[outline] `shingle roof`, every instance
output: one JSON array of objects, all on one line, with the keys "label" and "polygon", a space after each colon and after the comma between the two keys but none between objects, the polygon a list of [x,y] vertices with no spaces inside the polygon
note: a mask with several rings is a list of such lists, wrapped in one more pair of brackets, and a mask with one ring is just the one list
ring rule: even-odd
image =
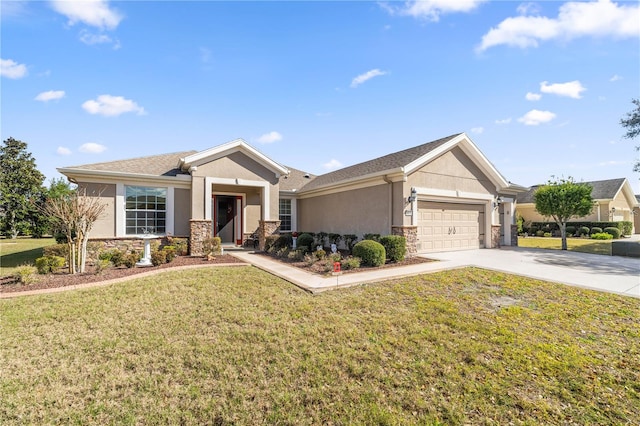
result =
[{"label": "shingle roof", "polygon": [[[592,186],[592,198],[595,200],[613,199],[621,188],[626,178],[619,178],[617,179],[603,180],[599,181],[579,182],[585,184]],[[517,195],[517,203],[523,204],[534,203],[533,193],[542,185],[535,185],[530,187],[528,191]]]},{"label": "shingle roof", "polygon": [[282,176],[279,181],[279,189],[282,191],[298,191],[305,185],[312,181],[316,176],[299,170],[288,166],[286,166],[290,172],[288,176]]},{"label": "shingle roof", "polygon": [[317,177],[303,187],[302,191],[306,191],[330,185],[340,183],[339,182],[388,170],[397,169],[407,165],[449,141],[460,134],[456,134],[450,136],[390,154],[361,163],[340,169]]},{"label": "shingle roof", "polygon": [[158,176],[175,176],[179,174],[183,174],[177,167],[179,159],[191,154],[198,152],[192,150],[188,151],[134,158],[129,159],[67,167],[62,169],[70,169],[111,172]]}]

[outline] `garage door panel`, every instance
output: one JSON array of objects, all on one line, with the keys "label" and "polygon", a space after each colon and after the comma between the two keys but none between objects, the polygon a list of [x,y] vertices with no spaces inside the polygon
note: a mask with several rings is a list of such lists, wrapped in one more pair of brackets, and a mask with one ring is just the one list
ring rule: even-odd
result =
[{"label": "garage door panel", "polygon": [[418,201],[418,245],[421,252],[473,249],[484,247],[484,205],[476,204],[464,204]]}]

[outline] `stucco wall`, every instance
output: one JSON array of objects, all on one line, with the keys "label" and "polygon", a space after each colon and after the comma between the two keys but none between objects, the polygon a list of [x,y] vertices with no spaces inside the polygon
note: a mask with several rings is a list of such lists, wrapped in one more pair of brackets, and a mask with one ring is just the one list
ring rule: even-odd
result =
[{"label": "stucco wall", "polygon": [[390,206],[389,199],[390,184],[384,184],[365,188],[309,198],[299,199],[297,205],[298,219],[298,230],[302,231],[317,232],[323,231],[343,234],[356,234],[360,239],[364,233],[378,233],[382,235],[391,234],[391,223],[389,217]]},{"label": "stucco wall", "polygon": [[90,238],[115,237],[115,204],[116,184],[90,183],[86,183],[78,182],[78,190],[85,190],[88,196],[99,195],[101,202],[106,206],[99,218],[94,224],[92,231],[90,233]]},{"label": "stucco wall", "polygon": [[442,189],[484,194],[489,193],[493,194],[496,191],[495,186],[489,179],[459,147],[455,147],[438,158],[408,176],[407,187],[423,187],[435,189]]},{"label": "stucco wall", "polygon": [[191,218],[191,191],[187,189],[180,189],[176,188],[174,191],[174,236],[181,236],[188,237],[190,232],[190,226],[189,222]]}]

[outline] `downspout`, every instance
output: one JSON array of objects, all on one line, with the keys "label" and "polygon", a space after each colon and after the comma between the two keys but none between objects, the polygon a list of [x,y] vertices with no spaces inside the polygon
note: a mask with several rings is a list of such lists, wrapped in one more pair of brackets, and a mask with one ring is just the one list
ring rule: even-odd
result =
[{"label": "downspout", "polygon": [[387,177],[389,176],[384,174],[383,179],[388,185],[389,189],[388,193],[389,195],[389,212],[388,216],[390,221],[389,226],[389,234],[392,234],[393,230],[394,221],[393,214],[393,182]]}]

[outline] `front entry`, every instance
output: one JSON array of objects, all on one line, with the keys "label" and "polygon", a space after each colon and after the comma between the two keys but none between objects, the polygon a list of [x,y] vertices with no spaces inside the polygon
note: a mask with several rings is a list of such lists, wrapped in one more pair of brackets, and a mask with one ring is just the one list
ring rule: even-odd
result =
[{"label": "front entry", "polygon": [[242,245],[242,196],[213,195],[213,209],[214,213],[213,228],[213,235],[219,237],[222,243]]}]

